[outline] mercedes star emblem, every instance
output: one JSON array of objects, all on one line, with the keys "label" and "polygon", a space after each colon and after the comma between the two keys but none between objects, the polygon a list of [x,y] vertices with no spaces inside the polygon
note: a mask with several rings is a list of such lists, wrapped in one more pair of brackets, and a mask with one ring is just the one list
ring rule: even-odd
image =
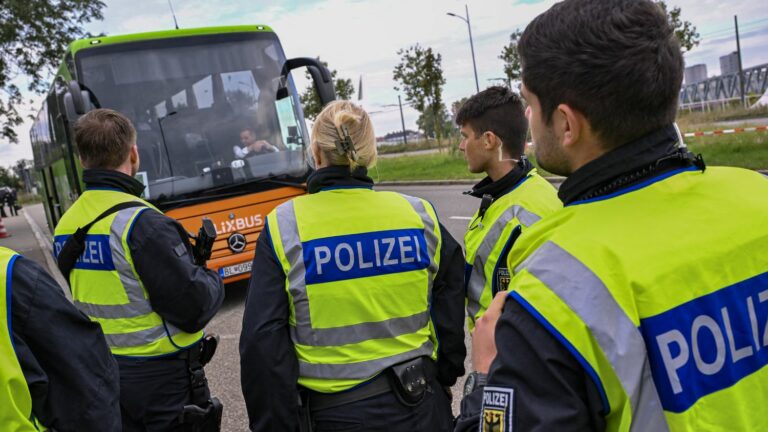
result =
[{"label": "mercedes star emblem", "polygon": [[246,244],[246,240],[245,236],[239,233],[235,232],[229,236],[227,242],[229,247],[234,253],[238,253],[242,252],[245,248]]}]

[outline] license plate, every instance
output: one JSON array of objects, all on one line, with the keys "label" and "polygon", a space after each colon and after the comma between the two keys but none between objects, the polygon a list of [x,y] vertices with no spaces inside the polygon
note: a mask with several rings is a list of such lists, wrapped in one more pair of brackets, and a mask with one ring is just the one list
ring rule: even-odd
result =
[{"label": "license plate", "polygon": [[250,272],[252,267],[252,261],[242,263],[223,267],[219,269],[219,273],[222,278],[225,278],[245,273]]}]

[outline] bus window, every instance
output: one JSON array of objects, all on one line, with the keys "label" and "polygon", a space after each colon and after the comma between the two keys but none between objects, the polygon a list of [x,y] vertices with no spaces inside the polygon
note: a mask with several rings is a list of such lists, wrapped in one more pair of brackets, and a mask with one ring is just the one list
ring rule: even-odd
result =
[{"label": "bus window", "polygon": [[[131,49],[119,46],[87,50],[75,56],[83,71],[83,83],[90,88],[104,106],[117,107],[145,129],[140,135],[154,138],[139,140],[141,163],[146,167],[150,196],[169,199],[198,194],[230,182],[234,186],[269,177],[306,172],[304,131],[299,126],[298,98],[295,91],[290,99],[277,103],[275,97],[284,58],[275,38],[265,35],[244,40],[222,41],[178,44],[174,42],[155,41],[145,46],[137,44]],[[254,130],[258,140],[264,140],[280,151],[260,154],[253,152],[244,157],[233,149],[241,145],[240,132],[247,128]],[[137,113],[154,111],[154,121],[148,122]],[[223,175],[222,170],[232,171]]]}]

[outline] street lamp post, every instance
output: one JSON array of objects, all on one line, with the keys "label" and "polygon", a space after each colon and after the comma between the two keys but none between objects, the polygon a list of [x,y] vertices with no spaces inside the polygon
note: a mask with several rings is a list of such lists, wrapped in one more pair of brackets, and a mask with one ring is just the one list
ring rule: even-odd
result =
[{"label": "street lamp post", "polygon": [[462,16],[449,12],[448,11],[447,15],[458,18],[466,22],[468,28],[470,44],[471,49],[472,59],[476,89],[479,93],[479,83],[477,73],[473,43],[471,28],[470,20],[468,11],[468,7],[465,3],[465,11],[466,17]]}]

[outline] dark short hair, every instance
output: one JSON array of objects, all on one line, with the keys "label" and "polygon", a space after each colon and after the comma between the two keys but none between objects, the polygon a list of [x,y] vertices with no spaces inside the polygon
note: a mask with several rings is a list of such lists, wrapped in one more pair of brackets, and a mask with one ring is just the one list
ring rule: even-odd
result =
[{"label": "dark short hair", "polygon": [[532,21],[523,32],[518,45],[522,66],[522,80],[528,90],[535,94],[541,104],[542,116],[548,124],[558,104],[566,104],[584,114],[594,130],[609,148],[624,144],[674,121],[683,74],[683,59],[678,41],[664,13],[658,5],[649,0],[565,0],[555,5]]},{"label": "dark short hair", "polygon": [[119,112],[109,109],[96,109],[87,113],[78,119],[74,127],[75,140],[80,157],[87,168],[114,169],[123,164],[129,156],[130,150],[136,139],[136,131],[130,120]]},{"label": "dark short hair", "polygon": [[469,125],[476,133],[481,134],[487,131],[491,131],[501,139],[505,150],[514,156],[523,154],[527,134],[528,124],[522,103],[518,95],[503,86],[494,86],[486,89],[470,97],[461,107],[456,115],[456,123],[460,126]]}]

